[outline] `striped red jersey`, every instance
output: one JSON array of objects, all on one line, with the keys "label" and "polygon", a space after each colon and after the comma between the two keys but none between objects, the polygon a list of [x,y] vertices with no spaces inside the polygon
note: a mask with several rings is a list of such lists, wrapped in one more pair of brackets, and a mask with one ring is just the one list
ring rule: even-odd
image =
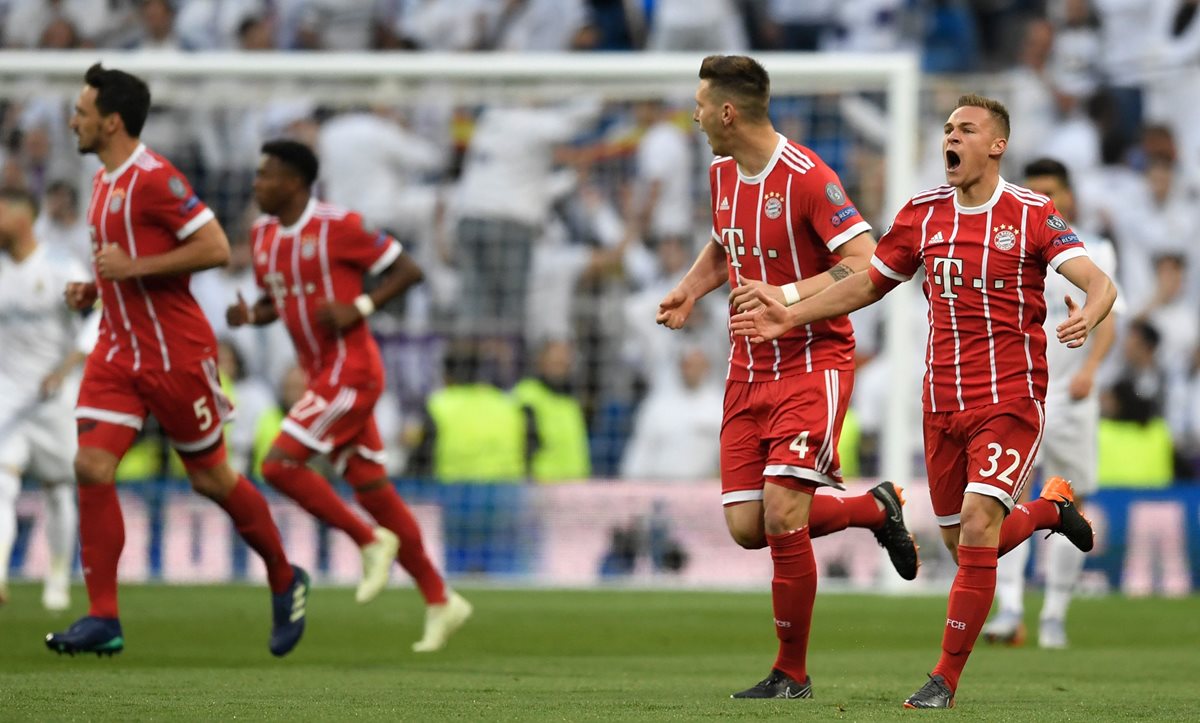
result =
[{"label": "striped red jersey", "polygon": [[[187,180],[163,157],[139,144],[129,159],[111,173],[100,170],[94,178],[87,219],[94,254],[104,244],[116,244],[133,258],[167,253],[185,242],[194,232],[214,218],[212,211],[196,196]],[[173,365],[216,356],[216,342],[212,328],[189,290],[190,274],[145,277],[118,281],[104,280],[96,272],[96,281],[103,309],[99,339],[93,353],[98,358],[127,366],[133,370],[171,370]]]},{"label": "striped red jersey", "polygon": [[[752,279],[779,286],[826,272],[841,260],[836,251],[842,244],[871,228],[847,196],[836,173],[812,151],[779,135],[775,151],[765,168],[753,177],[743,174],[732,157],[718,157],[711,163],[712,241],[724,247],[732,287]],[[748,339],[731,337],[728,379],[735,381],[768,381],[803,372],[853,368],[854,339],[851,325],[846,315],[796,328],[771,343],[753,346]]]},{"label": "striped red jersey", "polygon": [[327,373],[331,385],[357,385],[382,380],[383,370],[378,347],[365,321],[340,331],[334,331],[318,323],[315,315],[318,308],[328,301],[351,303],[362,293],[364,274],[378,274],[390,266],[401,253],[401,245],[387,233],[365,230],[359,214],[311,199],[300,218],[290,226],[282,226],[277,217],[264,217],[253,225],[251,235],[254,269],[259,286],[270,295],[291,337],[301,364],[311,380]]},{"label": "striped red jersey", "polygon": [[1047,380],[1044,283],[1047,265],[1056,269],[1066,260],[1087,254],[1081,241],[1057,212],[1049,198],[1000,179],[995,192],[985,204],[965,208],[958,203],[953,186],[945,185],[915,195],[897,215],[892,226],[879,241],[868,273],[878,287],[889,289],[924,269],[926,277],[922,288],[929,302],[929,331],[923,399],[925,411],[940,412],[968,409],[1018,398],[1045,399]]}]

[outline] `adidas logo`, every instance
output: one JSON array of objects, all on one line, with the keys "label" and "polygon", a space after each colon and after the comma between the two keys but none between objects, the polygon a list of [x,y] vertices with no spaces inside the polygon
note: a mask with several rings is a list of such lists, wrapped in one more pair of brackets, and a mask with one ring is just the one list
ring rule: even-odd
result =
[{"label": "adidas logo", "polygon": [[721,211],[725,211],[729,210],[730,206],[729,202],[727,197],[724,197],[721,202],[719,209]]},{"label": "adidas logo", "polygon": [[927,245],[932,245],[941,243],[945,242],[942,234],[939,230],[934,236],[927,241]]}]

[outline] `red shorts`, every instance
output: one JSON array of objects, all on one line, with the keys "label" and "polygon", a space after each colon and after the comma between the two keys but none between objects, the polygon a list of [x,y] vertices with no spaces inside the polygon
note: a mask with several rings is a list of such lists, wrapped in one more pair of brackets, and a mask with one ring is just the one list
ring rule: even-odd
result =
[{"label": "red shorts", "polygon": [[722,501],[724,505],[762,499],[765,477],[775,477],[777,482],[791,488],[810,490],[819,485],[841,487],[842,480],[837,445],[853,385],[853,372],[848,370],[822,370],[765,382],[727,381],[720,441],[721,456]]},{"label": "red shorts", "polygon": [[958,525],[964,496],[967,491],[995,497],[1011,512],[1031,472],[1045,429],[1044,403],[1031,398],[1021,398],[961,411],[924,413],[924,435],[929,486],[933,509],[939,524],[944,527]]},{"label": "red shorts", "polygon": [[75,412],[80,446],[104,449],[118,457],[123,457],[135,440],[148,414],[153,414],[189,470],[210,468],[226,461],[222,425],[233,417],[234,407],[220,387],[216,358],[206,358],[173,366],[169,372],[161,370],[133,370],[92,356],[86,363]]},{"label": "red shorts", "polygon": [[[311,381],[303,397],[289,411],[282,425],[281,438],[275,443],[284,447],[290,456],[297,457],[305,452],[329,455],[338,470],[350,483],[372,481],[386,475],[383,465],[385,457],[382,441],[374,417],[374,409],[382,393],[382,383],[359,386],[334,385],[329,382],[330,374],[325,374]],[[288,444],[288,437],[300,445]]]}]

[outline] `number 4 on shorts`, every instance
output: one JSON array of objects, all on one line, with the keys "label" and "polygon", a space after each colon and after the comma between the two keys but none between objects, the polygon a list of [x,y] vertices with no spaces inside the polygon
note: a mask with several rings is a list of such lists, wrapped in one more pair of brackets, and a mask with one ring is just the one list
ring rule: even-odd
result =
[{"label": "number 4 on shorts", "polygon": [[789,449],[798,453],[799,458],[803,459],[806,455],[809,449],[807,443],[809,433],[808,431],[804,431],[797,436],[793,442],[789,445]]}]

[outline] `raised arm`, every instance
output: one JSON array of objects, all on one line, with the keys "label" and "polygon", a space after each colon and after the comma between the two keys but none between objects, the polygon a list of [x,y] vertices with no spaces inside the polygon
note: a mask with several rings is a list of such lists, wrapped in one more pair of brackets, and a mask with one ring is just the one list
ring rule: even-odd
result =
[{"label": "raised arm", "polygon": [[1082,346],[1093,329],[1107,317],[1116,299],[1117,294],[1115,286],[1110,278],[1088,256],[1078,256],[1066,260],[1056,269],[1073,284],[1086,293],[1085,304],[1080,308],[1069,295],[1064,299],[1070,312],[1068,319],[1056,328],[1058,340],[1073,349]]}]

